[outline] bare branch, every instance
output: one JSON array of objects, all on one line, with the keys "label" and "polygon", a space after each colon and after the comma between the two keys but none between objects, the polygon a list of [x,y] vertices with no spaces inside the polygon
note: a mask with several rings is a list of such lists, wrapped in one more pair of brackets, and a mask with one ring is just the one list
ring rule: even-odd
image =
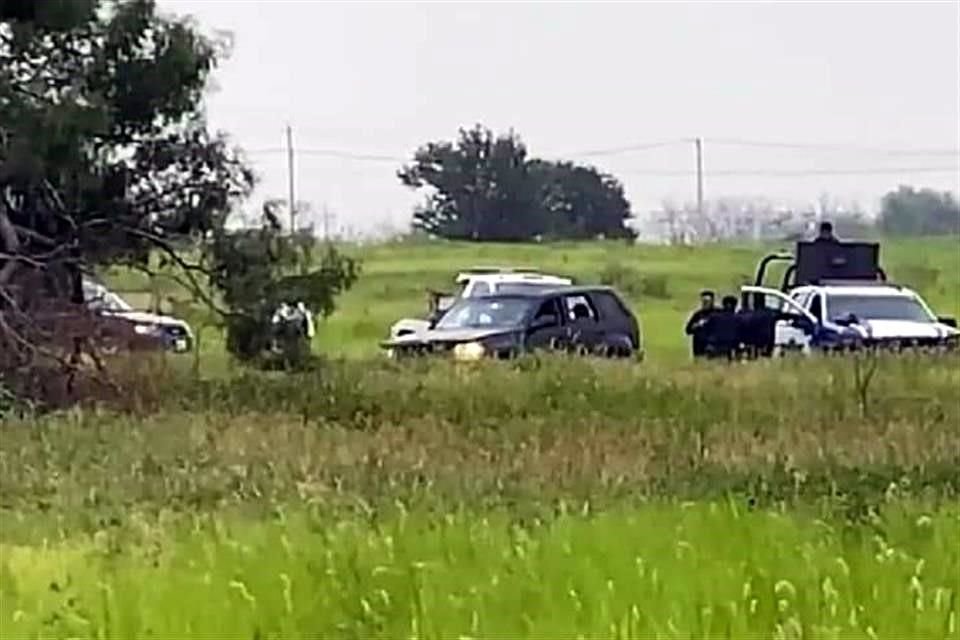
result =
[{"label": "bare branch", "polygon": [[[123,226],[123,231],[147,240],[159,249],[180,268],[185,272],[187,283],[173,275],[170,275],[209,307],[222,316],[227,317],[235,317],[240,314],[221,308],[206,292],[194,276],[194,273],[208,274],[202,266],[188,262],[171,246],[167,240],[155,234],[131,227]],[[137,267],[143,269],[142,264]]]},{"label": "bare branch", "polygon": [[[18,235],[14,226],[8,215],[8,200],[5,193],[0,199],[0,239],[3,242],[6,252],[11,255],[18,255],[20,250],[20,243]],[[8,260],[0,270],[0,286],[6,284],[14,274],[18,264],[17,260]]]}]

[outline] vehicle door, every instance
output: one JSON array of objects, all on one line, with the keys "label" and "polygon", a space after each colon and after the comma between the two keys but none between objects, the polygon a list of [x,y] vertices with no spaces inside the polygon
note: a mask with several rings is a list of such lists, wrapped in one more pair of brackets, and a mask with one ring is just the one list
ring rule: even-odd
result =
[{"label": "vehicle door", "polygon": [[562,296],[564,319],[568,326],[567,335],[568,347],[579,351],[594,352],[603,347],[603,330],[596,307],[588,295],[581,293],[575,293]]},{"label": "vehicle door", "polygon": [[812,341],[819,327],[818,319],[805,308],[779,290],[748,285],[741,287],[742,293],[759,294],[765,296],[765,306],[787,316],[776,321],[774,339],[775,348],[779,351],[788,350],[799,350],[805,352],[809,352]]},{"label": "vehicle door", "polygon": [[621,300],[614,293],[607,291],[598,291],[589,293],[590,299],[599,313],[599,320],[601,327],[602,341],[608,347],[619,349],[626,349],[632,352],[641,350],[639,322]]},{"label": "vehicle door", "polygon": [[526,348],[530,350],[556,348],[565,344],[566,332],[562,308],[559,298],[553,297],[543,301],[533,315],[529,322],[524,337]]}]

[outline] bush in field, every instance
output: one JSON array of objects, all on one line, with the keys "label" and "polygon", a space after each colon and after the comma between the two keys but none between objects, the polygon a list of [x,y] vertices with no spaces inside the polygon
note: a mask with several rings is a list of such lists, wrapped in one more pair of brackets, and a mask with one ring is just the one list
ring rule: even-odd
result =
[{"label": "bush in field", "polygon": [[612,262],[607,264],[601,272],[599,278],[602,284],[613,287],[628,296],[640,296],[658,299],[670,299],[670,295],[667,274],[652,274],[642,275],[635,269],[618,262]]},{"label": "bush in field", "polygon": [[308,234],[283,234],[273,203],[268,203],[263,210],[263,224],[260,229],[238,231],[215,238],[210,247],[211,263],[208,267],[212,286],[221,292],[228,309],[226,315],[227,347],[230,353],[242,361],[273,366],[278,358],[285,366],[302,367],[309,358],[309,350],[302,340],[285,339],[275,331],[271,321],[274,313],[281,303],[295,304],[301,302],[311,311],[326,317],[333,312],[335,296],[352,286],[359,274],[359,263],[328,245],[320,256],[319,265],[314,264],[315,237]]},{"label": "bush in field", "polygon": [[668,299],[671,297],[668,286],[668,277],[664,274],[651,274],[641,278],[641,286],[640,291],[643,296],[660,299]]},{"label": "bush in field", "polygon": [[625,265],[620,262],[609,262],[601,271],[599,275],[599,280],[601,284],[613,287],[629,295],[637,293],[639,289],[639,273],[633,268]]}]

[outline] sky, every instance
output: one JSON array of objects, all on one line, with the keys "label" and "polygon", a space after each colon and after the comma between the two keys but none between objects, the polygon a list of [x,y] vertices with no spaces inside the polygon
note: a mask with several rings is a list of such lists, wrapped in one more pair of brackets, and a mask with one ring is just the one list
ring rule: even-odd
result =
[{"label": "sky", "polygon": [[218,68],[207,104],[211,127],[226,131],[248,154],[261,180],[250,209],[267,198],[285,198],[288,192],[285,127],[290,124],[296,156],[294,172],[296,199],[311,203],[318,226],[324,209],[331,229],[376,233],[407,226],[413,206],[424,197],[400,185],[396,170],[422,143],[456,138],[458,129],[480,123],[496,131],[516,130],[533,156],[586,162],[620,178],[638,215],[670,202],[692,202],[696,196],[694,138],[703,138],[704,198],[748,197],[801,206],[828,194],[833,201],[874,209],[883,193],[902,183],[960,192],[960,2],[653,3],[555,2],[340,2],[265,0],[158,0],[162,11],[193,16],[205,30],[230,32],[234,51]]}]

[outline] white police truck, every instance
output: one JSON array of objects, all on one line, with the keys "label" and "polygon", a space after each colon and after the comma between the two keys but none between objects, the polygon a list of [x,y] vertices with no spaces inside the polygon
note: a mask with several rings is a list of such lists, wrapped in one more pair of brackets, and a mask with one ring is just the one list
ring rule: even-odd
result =
[{"label": "white police truck", "polygon": [[775,354],[797,351],[808,353],[814,350],[851,349],[865,347],[908,348],[956,348],[960,342],[960,333],[953,318],[938,317],[920,295],[908,287],[884,283],[828,283],[800,286],[786,294],[778,290],[751,286],[742,287],[745,293],[766,295],[768,308],[776,308],[784,314],[776,322],[774,333]]},{"label": "white police truck", "polygon": [[[794,351],[800,352],[850,350],[873,347],[898,349],[912,348],[955,349],[960,341],[956,320],[950,317],[938,317],[920,295],[908,287],[890,282],[879,263],[879,244],[871,242],[843,242],[835,240],[798,241],[795,254],[781,253],[768,255],[759,263],[754,284],[741,287],[741,342],[756,354],[773,355]],[[775,262],[787,262],[779,289],[763,286],[768,266]]]}]

